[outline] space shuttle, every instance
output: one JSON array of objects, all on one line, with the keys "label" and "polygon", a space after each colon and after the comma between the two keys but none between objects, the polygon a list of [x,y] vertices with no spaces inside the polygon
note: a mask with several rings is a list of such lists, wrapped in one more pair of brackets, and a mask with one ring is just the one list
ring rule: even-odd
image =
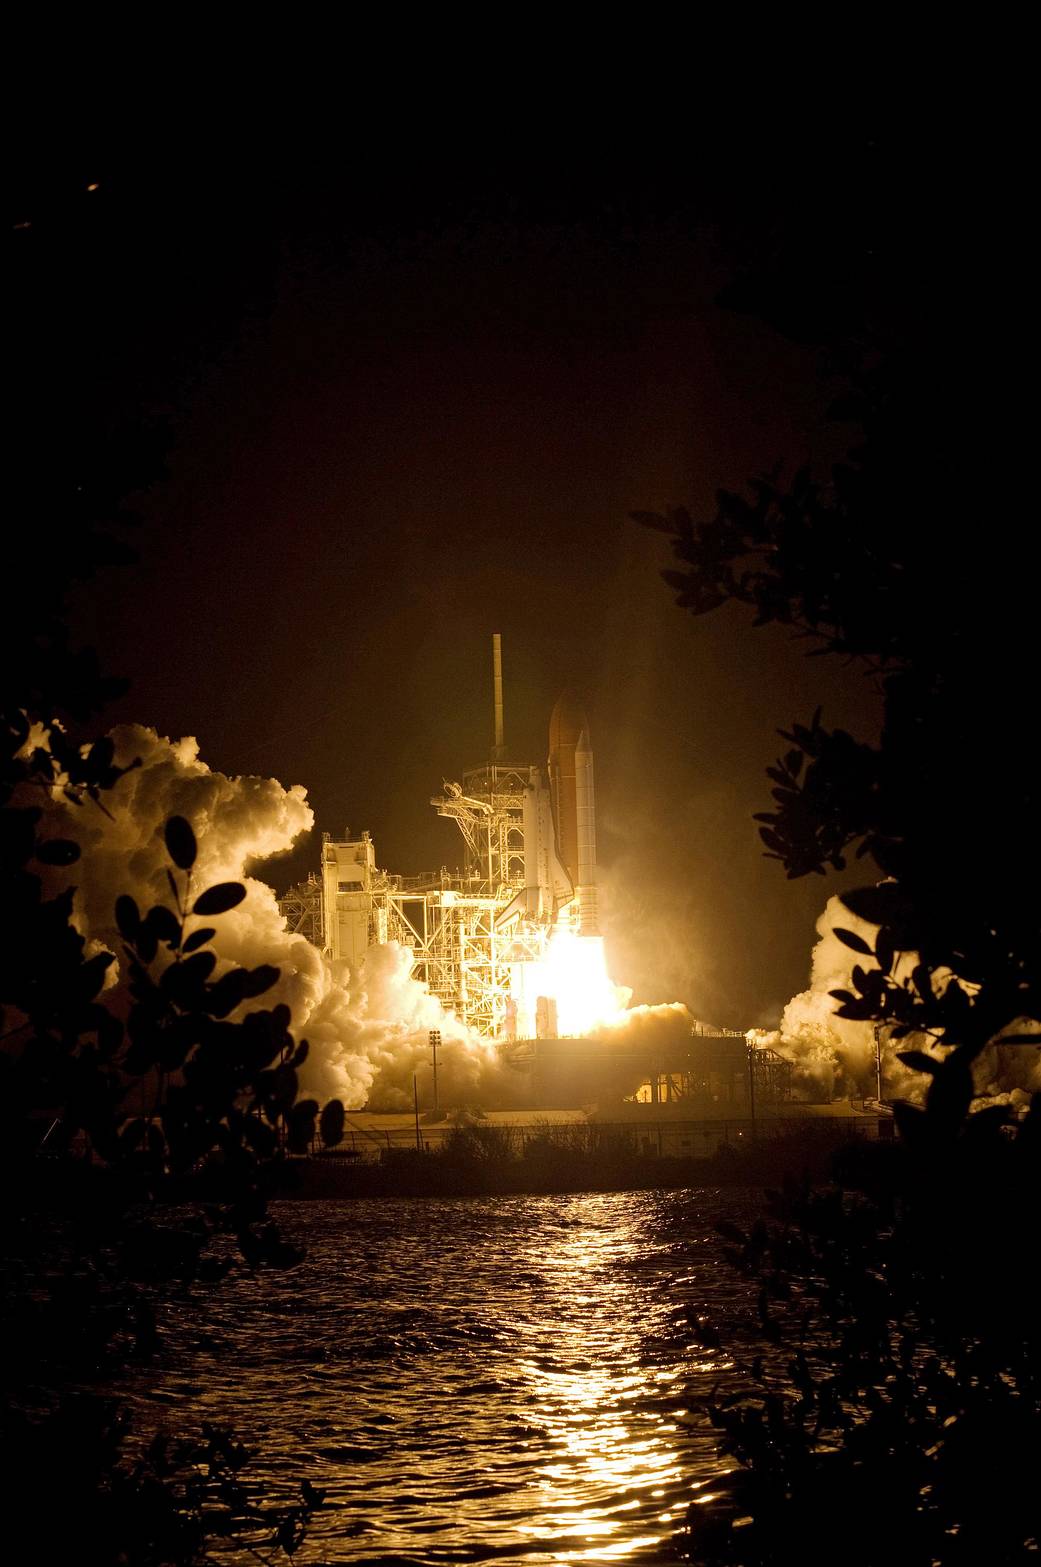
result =
[{"label": "space shuttle", "polygon": [[578,934],[598,935],[595,824],[595,799],[593,757],[586,714],[572,692],[565,691],[558,699],[550,719],[548,765],[552,812],[558,855],[569,876],[578,908]]},{"label": "space shuttle", "polygon": [[523,797],[523,818],[525,885],[503,912],[497,923],[504,924],[519,913],[547,924],[555,924],[563,908],[571,906],[578,935],[598,935],[593,757],[586,715],[572,692],[564,691],[554,707],[549,727],[549,754],[545,773],[534,767]]}]

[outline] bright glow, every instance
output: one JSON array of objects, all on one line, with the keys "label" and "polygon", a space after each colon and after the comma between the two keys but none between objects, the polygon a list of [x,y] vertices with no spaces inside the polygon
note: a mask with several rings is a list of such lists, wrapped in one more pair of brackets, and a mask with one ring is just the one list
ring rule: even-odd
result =
[{"label": "bright glow", "polygon": [[[558,928],[552,933],[543,958],[519,966],[517,976],[524,993],[524,1010],[534,1019],[538,996],[552,998],[557,1004],[556,1032],[560,1035],[583,1035],[603,1027],[618,1026],[626,1020],[626,1007],[632,992],[615,985],[608,974],[602,937],[581,936],[566,928]],[[536,1029],[532,1025],[527,1031],[533,1035]]]},{"label": "bright glow", "polygon": [[[551,1454],[538,1470],[539,1487],[531,1495],[530,1519],[519,1528],[540,1545],[539,1560],[551,1542],[554,1563],[586,1563],[665,1558],[658,1554],[675,1529],[667,1526],[686,1501],[690,1486],[673,1400],[684,1379],[683,1363],[654,1367],[639,1365],[648,1312],[665,1320],[664,1300],[650,1301],[638,1290],[629,1299],[630,1311],[606,1329],[597,1310],[605,1290],[617,1291],[620,1261],[646,1255],[638,1224],[622,1219],[605,1203],[600,1221],[593,1207],[583,1209],[584,1223],[565,1229],[553,1246],[540,1252],[539,1264],[550,1290],[546,1303],[552,1322],[552,1354],[546,1354],[546,1316],[531,1317],[532,1354],[521,1357],[518,1367],[530,1392],[523,1407]],[[662,1496],[669,1516],[661,1518]]]}]

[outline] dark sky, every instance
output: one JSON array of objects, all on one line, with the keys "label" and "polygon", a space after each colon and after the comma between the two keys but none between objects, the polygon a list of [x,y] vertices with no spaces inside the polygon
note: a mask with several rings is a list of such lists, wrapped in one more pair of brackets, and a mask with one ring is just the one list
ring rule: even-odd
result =
[{"label": "dark sky", "polygon": [[[745,166],[741,149],[719,147],[711,180],[629,159],[543,166],[443,161],[258,169],[235,159],[34,169],[19,193],[32,390],[42,418],[103,449],[112,430],[149,426],[166,442],[165,474],[135,501],[137,566],[111,569],[75,593],[73,625],[133,687],[108,715],[196,736],[211,767],[306,784],[321,830],[370,829],[385,868],[409,872],[459,860],[458,836],[426,804],[443,780],[484,759],[491,738],[489,634],[504,633],[508,749],[520,761],[543,760],[549,711],[565,683],[584,694],[592,723],[613,970],[643,1000],[685,999],[698,1015],[733,1026],[767,1022],[806,978],[814,924],[831,886],[791,882],[762,856],[751,812],[765,807],[776,728],[824,703],[826,717],[865,730],[874,702],[862,674],[830,665],[730,608],[696,620],[677,609],[658,573],[668,562],[664,540],[629,521],[630,510],[711,506],[713,493],[781,462],[826,461],[845,439],[824,417],[834,391],[816,351],[716,302],[719,289],[770,240],[775,212],[801,187],[810,191],[839,266],[870,242],[870,216],[850,226],[849,182],[872,150],[855,136],[823,164],[796,156]],[[314,841],[270,873],[280,887],[317,863]]]}]

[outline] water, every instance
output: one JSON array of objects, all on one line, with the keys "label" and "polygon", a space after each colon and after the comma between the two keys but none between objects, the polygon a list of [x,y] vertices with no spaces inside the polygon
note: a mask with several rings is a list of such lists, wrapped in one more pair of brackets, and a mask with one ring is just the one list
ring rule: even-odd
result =
[{"label": "water", "polygon": [[229,1423],[260,1452],[252,1471],[288,1497],[304,1476],[328,1490],[330,1506],[316,1515],[299,1561],[400,1564],[506,1561],[520,1563],[679,1561],[675,1538],[690,1498],[722,1468],[699,1401],[733,1369],[726,1350],[700,1346],[689,1320],[702,1312],[723,1328],[745,1305],[748,1287],[723,1259],[711,1224],[749,1206],[747,1197],[701,1191],[316,1203],[285,1206],[278,1215],[285,1233],[307,1245],[307,1263],[287,1274],[235,1275],[220,1288],[172,1311],[163,1363],[133,1376],[129,1391],[139,1425],[185,1430],[206,1419]]}]

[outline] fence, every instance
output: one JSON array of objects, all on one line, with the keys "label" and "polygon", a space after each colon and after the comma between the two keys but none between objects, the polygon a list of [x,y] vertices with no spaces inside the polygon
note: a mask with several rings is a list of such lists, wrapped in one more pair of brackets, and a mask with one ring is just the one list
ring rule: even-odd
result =
[{"label": "fence", "polygon": [[854,1138],[871,1139],[892,1136],[892,1118],[866,1114],[849,1116],[709,1120],[685,1122],[600,1122],[504,1124],[477,1122],[420,1124],[418,1139],[415,1127],[405,1124],[384,1128],[346,1126],[343,1144],[317,1153],[317,1158],[376,1161],[400,1153],[421,1151],[503,1161],[535,1157],[541,1152],[564,1152],[588,1154],[626,1154],[663,1158],[709,1158],[728,1146],[736,1151],[758,1141],[792,1139],[837,1144]]}]

